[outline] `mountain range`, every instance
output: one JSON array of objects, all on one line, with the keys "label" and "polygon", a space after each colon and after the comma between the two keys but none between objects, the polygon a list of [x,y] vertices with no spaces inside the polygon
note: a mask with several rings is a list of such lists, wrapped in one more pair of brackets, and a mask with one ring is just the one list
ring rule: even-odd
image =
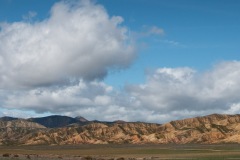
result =
[{"label": "mountain range", "polygon": [[0,118],[0,145],[54,145],[77,144],[131,144],[144,144],[148,143],[155,144],[167,144],[171,143],[180,144],[196,143],[203,144],[232,143],[240,143],[240,115],[213,114],[206,116],[173,121],[162,124],[153,123],[117,121],[111,122],[93,121],[89,121],[83,117],[79,117],[71,118],[73,117],[55,115],[51,116],[25,119],[9,117],[4,117]]}]

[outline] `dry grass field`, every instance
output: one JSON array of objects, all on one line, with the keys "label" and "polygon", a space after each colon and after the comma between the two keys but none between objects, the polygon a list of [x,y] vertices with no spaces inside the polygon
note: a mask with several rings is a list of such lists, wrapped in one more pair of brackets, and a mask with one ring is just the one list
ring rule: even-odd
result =
[{"label": "dry grass field", "polygon": [[240,159],[240,145],[236,144],[209,145],[173,145],[175,144],[169,145],[89,145],[75,145],[53,146],[0,146],[0,159],[61,159],[76,160],[74,159],[89,160],[105,160],[103,159],[112,160],[122,160],[126,159],[131,160],[150,160],[173,159],[188,159],[207,160]]}]

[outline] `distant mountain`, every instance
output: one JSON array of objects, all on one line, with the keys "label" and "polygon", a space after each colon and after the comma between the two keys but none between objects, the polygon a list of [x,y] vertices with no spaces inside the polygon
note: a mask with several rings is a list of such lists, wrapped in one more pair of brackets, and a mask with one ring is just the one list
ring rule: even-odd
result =
[{"label": "distant mountain", "polygon": [[88,122],[85,118],[81,117],[72,118],[72,117],[56,115],[54,115],[50,116],[37,118],[32,118],[28,119],[28,121],[35,122],[40,124],[48,128],[53,128],[64,127],[68,125],[76,123],[79,124],[85,124],[85,122]]},{"label": "distant mountain", "polygon": [[8,121],[17,120],[18,118],[11,117],[5,116],[4,117],[0,117],[0,121]]},{"label": "distant mountain", "polygon": [[114,121],[114,123],[126,123],[126,121],[121,120],[118,120]]},{"label": "distant mountain", "polygon": [[75,119],[81,122],[90,122],[88,120],[81,116],[77,116],[76,118],[75,116]]},{"label": "distant mountain", "polygon": [[[17,144],[30,145],[51,145],[56,144],[60,145],[69,144],[107,144],[111,143],[122,144],[122,143],[139,144],[151,143],[156,144],[167,144],[171,143],[180,144],[194,143],[205,144],[228,143],[240,143],[240,115],[229,115],[214,114],[206,116],[173,121],[163,124],[158,124],[138,122],[128,122],[120,121],[110,122],[90,121],[80,122],[79,118],[74,118],[63,116],[53,116],[23,120],[4,121],[0,119],[0,144],[5,145]],[[37,121],[45,124],[44,126],[37,123]],[[43,127],[45,126],[50,126],[47,128]]]}]

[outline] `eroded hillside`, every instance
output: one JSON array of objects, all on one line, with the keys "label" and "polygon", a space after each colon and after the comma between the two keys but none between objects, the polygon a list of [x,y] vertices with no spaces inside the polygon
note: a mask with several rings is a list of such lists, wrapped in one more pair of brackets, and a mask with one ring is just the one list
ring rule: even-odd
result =
[{"label": "eroded hillside", "polygon": [[[199,143],[211,144],[218,143],[240,143],[240,115],[226,115],[214,114],[208,116],[192,118],[174,121],[163,124],[157,124],[137,122],[129,122],[119,121],[108,123],[104,122],[86,121],[84,124],[78,123],[69,124],[69,121],[67,126],[55,128],[48,128],[37,123],[24,120],[0,121],[0,143],[3,145],[15,144],[30,145],[46,144],[47,145],[57,144],[61,145],[68,144],[107,144],[111,143],[120,144],[126,143],[135,144],[153,143],[160,144],[176,143],[176,144]],[[48,116],[48,122],[52,122],[51,121]],[[60,123],[64,124],[63,119]],[[54,125],[58,122],[54,121]],[[69,120],[69,118],[63,118]]]}]

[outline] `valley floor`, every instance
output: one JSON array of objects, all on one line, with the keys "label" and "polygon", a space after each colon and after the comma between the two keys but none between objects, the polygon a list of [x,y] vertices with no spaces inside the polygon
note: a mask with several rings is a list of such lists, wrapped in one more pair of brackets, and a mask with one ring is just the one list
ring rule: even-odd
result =
[{"label": "valley floor", "polygon": [[41,160],[54,159],[82,160],[151,160],[174,159],[185,159],[208,160],[217,160],[231,159],[240,160],[240,144],[203,145],[199,145],[195,144],[191,145],[177,145],[173,144],[167,145],[126,145],[89,145],[74,145],[52,146],[0,146],[0,159],[17,159],[21,160],[26,159],[37,159]]}]

